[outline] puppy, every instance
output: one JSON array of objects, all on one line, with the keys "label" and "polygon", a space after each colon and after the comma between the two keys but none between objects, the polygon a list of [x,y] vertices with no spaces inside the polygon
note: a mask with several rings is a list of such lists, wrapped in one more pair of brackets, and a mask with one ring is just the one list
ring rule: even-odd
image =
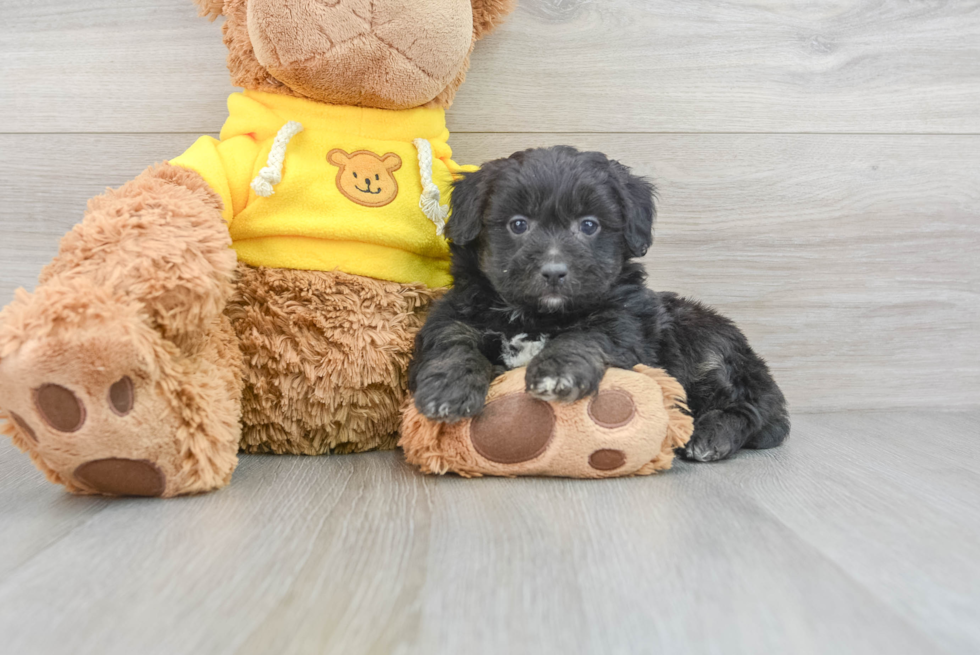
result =
[{"label": "puppy", "polygon": [[683,454],[694,461],[711,461],[729,457],[743,447],[768,448],[781,444],[791,429],[783,396],[765,364],[733,322],[698,302],[646,288],[646,271],[633,259],[643,256],[651,245],[655,210],[653,185],[600,153],[559,147],[527,150],[490,163],[456,183],[451,200],[451,218],[447,226],[455,285],[433,308],[416,341],[409,382],[419,412],[430,418],[451,423],[480,413],[491,380],[507,369],[526,366],[526,392],[542,400],[572,402],[596,392],[607,367],[630,368],[637,364],[664,368],[685,387],[696,430]]}]

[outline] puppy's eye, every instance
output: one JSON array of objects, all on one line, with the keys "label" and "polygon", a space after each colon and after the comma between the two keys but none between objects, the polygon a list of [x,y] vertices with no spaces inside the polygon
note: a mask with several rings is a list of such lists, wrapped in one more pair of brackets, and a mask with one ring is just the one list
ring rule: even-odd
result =
[{"label": "puppy's eye", "polygon": [[579,228],[582,234],[589,236],[595,235],[599,231],[600,225],[595,219],[587,218],[580,221]]},{"label": "puppy's eye", "polygon": [[518,216],[511,219],[508,224],[508,228],[512,234],[517,235],[523,234],[528,230],[529,226],[527,219],[520,216]]}]

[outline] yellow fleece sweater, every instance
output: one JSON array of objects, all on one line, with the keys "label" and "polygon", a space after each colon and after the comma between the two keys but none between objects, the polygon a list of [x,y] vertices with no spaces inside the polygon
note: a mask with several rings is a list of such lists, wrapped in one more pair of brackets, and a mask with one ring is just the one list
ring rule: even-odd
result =
[{"label": "yellow fleece sweater", "polygon": [[334,105],[255,91],[232,94],[228,101],[229,115],[218,140],[203,136],[171,164],[199,172],[224,202],[224,216],[240,261],[256,266],[344,272],[403,283],[420,282],[432,287],[450,285],[448,247],[442,233],[453,175],[473,167],[461,167],[452,161],[443,109],[420,109],[397,111]]}]

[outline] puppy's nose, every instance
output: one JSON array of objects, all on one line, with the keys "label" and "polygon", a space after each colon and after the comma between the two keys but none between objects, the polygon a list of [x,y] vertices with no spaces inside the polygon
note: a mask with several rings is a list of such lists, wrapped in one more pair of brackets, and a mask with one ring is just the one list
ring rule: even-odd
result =
[{"label": "puppy's nose", "polygon": [[556,286],[564,283],[568,271],[567,264],[560,262],[550,262],[543,265],[541,269],[541,273],[548,283]]}]

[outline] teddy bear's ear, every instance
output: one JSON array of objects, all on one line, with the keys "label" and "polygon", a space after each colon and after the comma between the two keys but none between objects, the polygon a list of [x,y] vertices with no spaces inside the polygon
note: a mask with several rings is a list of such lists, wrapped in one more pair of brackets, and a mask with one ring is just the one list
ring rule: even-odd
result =
[{"label": "teddy bear's ear", "polygon": [[330,151],[327,156],[328,163],[343,169],[350,162],[351,156],[350,154],[343,150],[338,148]]},{"label": "teddy bear's ear", "polygon": [[223,10],[224,0],[194,0],[195,2],[200,8],[199,14],[208,18],[213,21],[222,14]]},{"label": "teddy bear's ear", "polygon": [[388,152],[382,158],[382,162],[388,172],[393,172],[399,170],[402,165],[402,160],[398,154]]},{"label": "teddy bear's ear", "polygon": [[471,0],[473,11],[474,37],[480,39],[492,32],[516,6],[518,0]]}]

